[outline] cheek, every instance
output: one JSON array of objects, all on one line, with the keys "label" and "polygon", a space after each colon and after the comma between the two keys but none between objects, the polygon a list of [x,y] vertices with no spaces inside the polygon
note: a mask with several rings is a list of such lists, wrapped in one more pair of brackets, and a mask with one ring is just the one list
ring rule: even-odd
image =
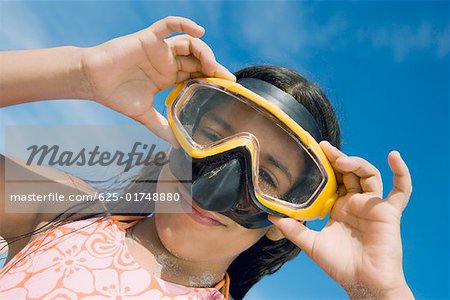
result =
[{"label": "cheek", "polygon": [[235,257],[255,244],[267,231],[265,228],[261,229],[247,229],[241,226],[236,223],[237,228],[228,234],[224,239],[230,250],[232,250],[233,256]]},{"label": "cheek", "polygon": [[257,242],[267,231],[267,229],[247,229],[240,226],[236,223],[234,226],[220,227],[205,226],[193,222],[189,216],[181,214],[155,214],[155,221],[156,229],[162,244],[170,253],[179,258],[191,261],[220,260],[228,260],[231,262],[234,258]]}]

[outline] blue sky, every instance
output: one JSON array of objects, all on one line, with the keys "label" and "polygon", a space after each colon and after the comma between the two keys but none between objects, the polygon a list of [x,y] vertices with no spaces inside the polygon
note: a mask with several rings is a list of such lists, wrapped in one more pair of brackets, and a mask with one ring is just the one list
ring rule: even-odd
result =
[{"label": "blue sky", "polygon": [[[286,66],[297,70],[323,87],[337,109],[342,127],[344,152],[369,159],[382,172],[386,191],[390,191],[392,178],[386,160],[389,150],[398,149],[409,165],[413,179],[414,191],[403,218],[402,231],[404,246],[404,268],[408,281],[418,299],[441,299],[449,297],[449,138],[449,63],[450,41],[449,2],[361,2],[357,1],[347,2],[178,2],[56,2],[0,2],[0,50],[19,49],[65,45],[92,46],[112,38],[138,30],[167,15],[179,15],[192,18],[206,28],[205,40],[214,50],[219,61],[232,70],[255,64],[273,64]],[[250,292],[248,299],[327,299],[344,298],[344,292],[305,255],[301,255],[275,275],[266,278]],[[132,124],[130,120],[91,102],[81,101],[51,101],[0,110],[1,137],[3,141],[5,125],[22,124]],[[158,107],[162,108],[163,94],[157,100]],[[313,222],[312,227],[320,227],[324,222]],[[4,151],[4,143],[0,141],[0,151]]]}]

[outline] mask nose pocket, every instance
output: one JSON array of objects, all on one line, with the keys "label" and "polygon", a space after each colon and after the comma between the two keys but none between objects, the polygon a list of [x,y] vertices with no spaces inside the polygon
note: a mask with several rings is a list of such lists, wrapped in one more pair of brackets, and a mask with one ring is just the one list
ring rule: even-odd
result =
[{"label": "mask nose pocket", "polygon": [[202,208],[210,211],[223,212],[230,210],[239,201],[242,190],[242,174],[243,176],[241,165],[238,159],[233,159],[220,165],[199,177],[192,183],[192,195],[195,200]]}]

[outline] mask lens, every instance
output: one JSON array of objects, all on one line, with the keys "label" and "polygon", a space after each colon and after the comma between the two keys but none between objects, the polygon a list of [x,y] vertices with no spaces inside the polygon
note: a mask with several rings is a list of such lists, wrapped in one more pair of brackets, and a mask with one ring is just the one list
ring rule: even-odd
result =
[{"label": "mask lens", "polygon": [[251,166],[252,180],[256,193],[262,194],[267,198],[274,201],[281,201],[295,207],[306,206],[322,189],[325,181],[324,176],[316,159],[286,125],[250,100],[222,89],[210,86],[198,85],[191,85],[181,96],[176,103],[175,113],[186,133],[187,138],[203,149],[214,148],[224,140],[244,132],[252,134],[258,140],[258,161]]}]

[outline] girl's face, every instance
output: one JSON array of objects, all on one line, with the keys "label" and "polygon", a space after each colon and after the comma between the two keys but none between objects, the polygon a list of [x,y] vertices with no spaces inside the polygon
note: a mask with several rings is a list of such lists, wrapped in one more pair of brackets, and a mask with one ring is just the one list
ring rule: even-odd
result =
[{"label": "girl's face", "polygon": [[[262,116],[251,108],[245,108],[235,105],[227,105],[226,109],[218,106],[202,116],[198,128],[193,135],[193,139],[198,143],[207,144],[239,132],[249,132],[256,136],[260,145],[260,185],[265,192],[282,194],[287,192],[297,180],[303,168],[303,159],[296,144],[281,128],[274,126],[273,122]],[[217,212],[205,211],[195,204],[195,199],[192,199],[192,213],[163,213],[155,214],[155,222],[157,231],[162,244],[175,256],[192,261],[227,261],[231,263],[234,258],[257,242],[271,227],[255,229],[246,229],[231,219]],[[186,190],[181,183],[167,185],[158,185],[158,192],[175,193]],[[162,169],[159,180],[178,182],[167,164]],[[183,199],[191,196],[182,192],[182,203],[187,204]]]}]

